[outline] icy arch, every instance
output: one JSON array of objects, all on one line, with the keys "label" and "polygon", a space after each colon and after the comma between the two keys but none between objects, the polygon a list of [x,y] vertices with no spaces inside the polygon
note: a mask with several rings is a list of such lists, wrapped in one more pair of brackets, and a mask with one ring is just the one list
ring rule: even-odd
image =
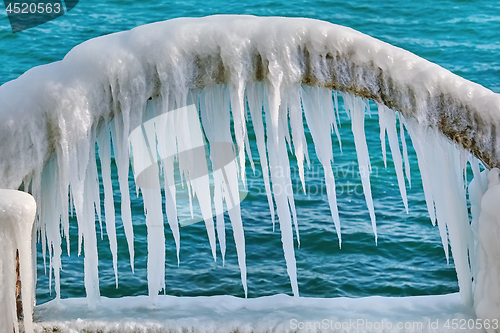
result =
[{"label": "icy arch", "polygon": [[[114,231],[114,211],[109,169],[111,133],[122,193],[122,217],[129,245],[130,259],[133,268],[133,237],[128,194],[129,148],[141,150],[142,141],[129,141],[129,136],[144,120],[175,109],[185,110],[175,123],[155,123],[154,138],[144,143],[157,145],[158,154],[173,147],[172,155],[179,154],[181,142],[191,141],[197,129],[179,130],[189,123],[189,104],[198,105],[203,132],[210,143],[232,141],[229,120],[232,116],[241,172],[245,161],[247,103],[256,132],[261,160],[265,162],[271,212],[276,209],[282,228],[283,247],[294,294],[298,295],[293,247],[293,225],[296,221],[293,196],[271,195],[271,186],[286,186],[290,175],[273,172],[273,168],[287,166],[286,142],[292,142],[300,169],[306,157],[302,110],[314,139],[317,154],[325,170],[332,216],[341,238],[331,165],[332,159],[331,129],[336,127],[336,99],[332,100],[331,89],[342,92],[352,119],[359,164],[367,170],[370,164],[363,128],[366,99],[372,99],[379,105],[382,134],[388,133],[391,149],[397,150],[396,119],[390,109],[399,112],[414,141],[425,180],[424,188],[431,219],[436,213],[444,245],[450,238],[463,299],[472,302],[471,268],[468,260],[474,246],[467,214],[465,187],[461,174],[465,154],[435,134],[437,130],[477,157],[488,167],[500,166],[499,145],[497,140],[500,106],[500,97],[487,89],[457,76],[442,68],[410,53],[347,28],[316,20],[241,16],[215,16],[203,18],[177,19],[139,27],[133,30],[93,39],[74,48],[62,61],[34,68],[17,79],[0,87],[0,155],[0,188],[18,188],[21,184],[35,196],[39,206],[37,227],[42,234],[43,250],[48,249],[58,294],[61,247],[60,227],[68,237],[68,190],[78,218],[80,243],[85,240],[85,285],[90,306],[95,305],[99,297],[94,209],[101,216],[94,146],[98,143],[104,184],[106,227]],[[150,296],[154,299],[163,284],[162,251],[164,240],[160,233],[148,233],[148,268],[148,279]],[[139,185],[145,201],[147,228],[164,228],[159,188],[147,188]],[[244,289],[246,277],[243,228],[237,208],[231,215]],[[234,165],[228,174],[231,179],[218,179],[220,197],[213,198],[216,212],[226,202],[239,170]],[[179,244],[174,193],[167,200],[167,220]],[[445,163],[447,172],[436,176],[446,181],[448,192],[436,185],[427,169]],[[210,242],[215,252],[216,224],[208,212],[204,217]],[[368,175],[362,181],[376,236],[376,229]],[[188,178],[193,194],[200,198],[207,194],[206,184]],[[397,167],[401,195],[405,199],[401,155]],[[163,163],[158,171],[168,179],[172,170]],[[111,231],[110,245],[116,264],[116,244]],[[483,183],[476,192],[479,201],[486,188]],[[225,241],[221,230],[217,233],[221,247]],[[430,144],[426,141],[429,132],[436,139]],[[473,162],[473,170],[479,175],[478,162]],[[185,173],[190,174],[189,162],[185,162]],[[267,125],[265,131],[261,121],[264,114]],[[134,171],[139,160],[134,152]]]}]

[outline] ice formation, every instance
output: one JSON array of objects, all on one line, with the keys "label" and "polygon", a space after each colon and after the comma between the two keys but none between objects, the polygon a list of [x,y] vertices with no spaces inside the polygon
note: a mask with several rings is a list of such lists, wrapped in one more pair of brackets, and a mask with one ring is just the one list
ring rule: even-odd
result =
[{"label": "ice formation", "polygon": [[29,332],[33,331],[32,320],[32,312],[34,303],[33,274],[33,269],[31,261],[32,251],[31,237],[36,211],[36,204],[34,198],[27,193],[14,190],[0,190],[0,283],[0,303],[2,307],[0,315],[0,332],[6,332],[19,331],[19,325],[17,321],[16,300],[16,250],[18,251],[19,259],[19,276],[21,283],[21,294],[23,306],[24,324],[24,331]]},{"label": "ice formation", "polygon": [[[500,234],[500,211],[498,203],[500,196],[500,169],[494,168],[487,173],[487,187],[485,186],[484,175],[479,174],[472,188],[475,192],[473,195],[474,199],[471,198],[471,204],[476,206],[473,215],[475,220],[478,244],[476,253],[478,262],[476,275],[475,290],[474,298],[476,311],[478,318],[500,318],[500,268],[497,261],[500,257],[500,248],[499,244]],[[493,333],[496,330],[486,330]]]},{"label": "ice formation", "polygon": [[[95,156],[96,140],[102,168],[106,228],[109,236],[116,281],[118,285],[117,264],[116,223],[123,223],[128,245],[130,264],[134,270],[134,253],[128,179],[131,161],[138,191],[143,197],[148,233],[148,281],[150,298],[154,303],[164,286],[164,220],[160,190],[164,188],[166,217],[178,250],[180,245],[177,199],[173,184],[181,180],[189,194],[191,214],[193,198],[198,200],[214,258],[217,240],[224,260],[225,251],[224,210],[228,211],[234,234],[243,287],[246,293],[245,243],[238,190],[238,179],[245,181],[245,154],[253,168],[246,125],[251,121],[254,128],[272,222],[277,214],[287,269],[294,295],[299,296],[294,250],[300,239],[293,195],[288,189],[291,184],[288,148],[293,147],[304,189],[304,163],[309,161],[303,121],[304,116],[311,132],[318,157],[324,169],[329,203],[340,246],[341,229],[332,170],[336,148],[332,146],[332,132],[340,139],[337,128],[340,92],[351,119],[363,189],[376,241],[376,222],[369,177],[371,168],[364,130],[365,110],[370,111],[368,99],[375,101],[379,109],[383,155],[386,156],[385,137],[387,133],[403,202],[408,211],[405,179],[411,184],[405,133],[406,128],[416,150],[428,210],[433,223],[437,220],[446,256],[451,245],[462,298],[469,305],[473,299],[472,277],[477,278],[475,300],[479,317],[490,315],[481,304],[492,304],[488,281],[496,276],[494,270],[475,272],[474,242],[468,218],[463,162],[469,150],[488,167],[500,166],[499,116],[500,97],[487,89],[459,77],[440,67],[410,53],[347,28],[316,20],[235,16],[215,16],[203,18],[176,19],[139,27],[129,31],[96,38],[76,47],[61,61],[32,69],[20,77],[0,87],[0,187],[16,189],[21,186],[32,193],[39,205],[36,227],[49,258],[49,272],[55,279],[55,291],[58,299],[62,232],[69,250],[68,192],[78,220],[79,250],[83,242],[85,257],[85,285],[89,307],[98,307],[100,303],[95,222],[95,214],[101,217],[99,187]],[[490,188],[484,195],[481,210],[477,206],[487,188],[476,186],[474,215],[479,224],[478,241],[484,252],[478,259],[489,260],[484,254],[495,253],[491,241],[481,236],[486,224],[495,224],[495,186],[490,179]],[[115,221],[110,170],[111,145],[117,167],[121,202],[121,221]],[[196,158],[208,146],[211,163]],[[479,174],[478,161],[471,157],[472,168]],[[214,196],[210,197],[209,180],[214,182]],[[395,111],[399,119],[399,139]]]}]

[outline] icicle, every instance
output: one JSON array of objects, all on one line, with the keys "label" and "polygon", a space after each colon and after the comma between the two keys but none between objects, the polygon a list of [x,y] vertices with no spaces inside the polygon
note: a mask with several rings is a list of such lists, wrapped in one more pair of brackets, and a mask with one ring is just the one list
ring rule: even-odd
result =
[{"label": "icicle", "polygon": [[94,308],[98,302],[100,302],[99,280],[98,271],[98,259],[97,244],[95,224],[95,213],[92,198],[91,172],[88,172],[86,176],[84,187],[85,198],[84,199],[84,208],[85,212],[81,215],[85,215],[83,224],[84,232],[83,230],[85,254],[84,259],[85,285],[86,293],[90,308]]},{"label": "icicle", "polygon": [[245,93],[243,96],[243,103],[244,107],[243,109],[245,125],[244,124],[245,132],[245,145],[247,153],[248,158],[252,169],[253,174],[255,175],[255,164],[253,158],[250,144],[248,135],[248,131],[246,125],[249,121],[249,109],[247,106],[248,100],[247,102],[246,85],[245,88]]},{"label": "icicle", "polygon": [[328,89],[324,88],[320,88],[319,92],[320,96],[320,102],[324,109],[325,108],[326,115],[330,117],[329,121],[331,129],[331,132],[335,132],[339,145],[340,151],[342,154],[342,144],[340,134],[338,129],[334,106],[332,99],[332,91]]},{"label": "icicle", "polygon": [[74,217],[74,204],[73,199],[71,193],[71,192],[68,193],[69,197],[69,201],[70,211],[71,217]]},{"label": "icicle", "polygon": [[239,159],[241,176],[244,186],[246,186],[245,173],[245,145],[244,140],[247,135],[246,131],[246,127],[244,113],[246,108],[244,103],[245,99],[244,97],[245,86],[241,79],[237,83],[233,84],[229,84],[230,97],[231,101],[231,111],[233,120],[235,137],[237,142]]},{"label": "icicle", "polygon": [[360,97],[356,97],[348,94],[342,94],[344,101],[346,110],[350,110],[351,112],[352,131],[354,136],[356,150],[358,158],[359,170],[366,200],[370,216],[376,244],[377,244],[377,235],[375,215],[371,191],[369,174],[370,172],[370,165],[368,149],[365,134],[364,127],[365,109],[366,105]]},{"label": "icicle", "polygon": [[[479,160],[472,155],[469,155],[469,161],[473,174],[473,178],[467,187],[471,209],[471,215],[472,219],[471,224],[471,228],[473,235],[474,243],[470,246],[474,248],[469,252],[472,276],[474,280],[473,284],[477,284],[479,271],[481,264],[481,247],[478,243],[479,235],[479,221],[481,210],[481,199],[486,191],[483,187],[482,178],[486,175],[487,171],[480,172],[479,167]],[[479,294],[475,289],[474,294],[475,299]]]},{"label": "icicle", "polygon": [[[398,182],[400,192],[406,212],[408,214],[408,205],[407,196],[404,177],[403,170],[403,162],[400,151],[397,133],[396,124],[396,117],[394,112],[388,109],[379,103],[378,107],[379,111],[380,122],[385,122],[383,125],[387,132],[390,147]],[[381,136],[381,140],[385,143],[385,134],[383,140]],[[381,126],[381,132],[382,130],[382,124]],[[382,137],[382,131],[381,134]]]},{"label": "icicle", "polygon": [[205,88],[201,95],[200,101],[201,115],[203,128],[210,145],[210,155],[212,163],[214,182],[215,188],[214,201],[217,218],[217,227],[223,260],[224,262],[225,248],[225,242],[224,219],[222,209],[222,199],[226,203],[235,241],[242,282],[245,294],[247,297],[246,265],[245,242],[241,215],[237,176],[238,172],[234,151],[230,129],[230,117],[225,86],[214,86]]},{"label": "icicle", "polygon": [[[92,191],[91,195],[93,200],[92,205],[94,206],[98,221],[99,221],[101,241],[103,238],[103,234],[101,212],[101,205],[99,183],[99,178],[97,169],[96,158],[97,158],[95,149],[96,143],[95,145],[96,139],[91,139],[90,150],[89,164],[88,166],[89,170],[91,191]],[[96,138],[95,130],[96,129],[92,129],[91,138]]]},{"label": "icicle", "polygon": [[341,127],[341,124],[339,111],[338,100],[338,96],[337,91],[333,91],[334,101],[335,108],[336,114],[336,118],[338,122],[338,127]]},{"label": "icicle", "polygon": [[460,159],[458,150],[434,129],[433,135],[428,137],[426,150],[429,152],[426,159],[429,163],[429,169],[436,170],[430,174],[433,187],[433,193],[436,206],[436,213],[442,241],[447,261],[449,261],[448,246],[448,235],[452,251],[462,298],[465,302],[470,304],[472,299],[471,274],[469,267],[468,249],[471,248],[471,241],[470,236],[471,232],[469,223],[466,203],[465,190],[461,173]]},{"label": "icicle", "polygon": [[47,237],[47,244],[49,251],[50,264],[49,277],[49,289],[51,292],[52,282],[51,284],[52,270],[54,271],[56,298],[60,300],[60,281],[61,259],[61,247],[60,224],[61,216],[60,202],[57,190],[58,185],[56,172],[56,163],[52,160],[46,166],[42,174],[41,188],[42,190],[41,196],[43,197],[42,203],[39,209],[40,220],[46,224],[44,237]]},{"label": "icicle", "polygon": [[[48,248],[46,234],[46,222],[40,219],[40,214],[38,214],[36,221],[35,228],[37,231],[38,237],[38,241],[42,243],[41,250],[42,248],[42,254],[44,270],[44,274],[47,275],[47,271],[46,254]],[[42,198],[42,172],[38,173],[35,173],[31,181],[31,186],[32,194],[36,202],[41,202]]]},{"label": "icicle", "polygon": [[472,305],[472,277],[469,265],[469,259],[468,252],[472,247],[471,230],[468,217],[465,188],[462,175],[460,161],[460,153],[449,140],[440,135],[439,139],[443,141],[444,151],[440,165],[445,171],[441,180],[440,185],[443,189],[444,198],[446,206],[446,215],[449,238],[462,299],[467,305]]},{"label": "icicle", "polygon": [[176,131],[178,148],[179,164],[185,158],[185,166],[188,172],[186,179],[193,191],[196,195],[201,209],[203,219],[204,219],[213,257],[216,261],[216,240],[213,220],[212,215],[208,169],[205,157],[205,146],[197,109],[192,104],[183,110],[175,110],[176,116],[179,116],[182,121],[176,123],[178,127]]},{"label": "icicle", "polygon": [[128,181],[129,167],[129,152],[128,141],[123,141],[124,125],[124,120],[120,117],[115,117],[112,123],[112,137],[113,149],[115,157],[115,161],[117,169],[119,186],[121,195],[121,216],[129,251],[129,255],[132,272],[134,272],[134,237],[131,214],[130,197]]},{"label": "icicle", "polygon": [[402,114],[399,114],[400,126],[400,131],[401,143],[403,148],[403,152],[405,168],[405,174],[409,184],[410,189],[411,187],[410,164],[409,162],[407,148],[404,130],[404,124],[403,126],[404,120]]},{"label": "icicle", "polygon": [[[165,198],[165,208],[169,226],[172,232],[176,246],[176,253],[178,264],[179,266],[180,260],[180,236],[176,203],[176,194],[174,174],[174,163],[173,158],[162,159],[162,162],[164,178],[165,182],[164,186]],[[175,149],[175,145],[171,146]]]},{"label": "icicle", "polygon": [[333,158],[330,124],[331,119],[329,114],[332,110],[326,109],[319,97],[319,88],[307,86],[303,86],[302,100],[307,123],[314,141],[317,156],[324,169],[324,173],[325,181],[331,214],[334,222],[339,242],[339,247],[341,247],[341,228],[339,215],[338,211],[334,177],[331,165]]},{"label": "icicle", "polygon": [[406,123],[406,127],[410,136],[411,141],[417,155],[418,163],[419,168],[422,180],[422,184],[427,208],[432,224],[435,225],[436,221],[434,201],[432,189],[433,187],[432,182],[431,169],[426,157],[430,155],[425,151],[426,133],[426,127],[420,125],[414,121],[409,119],[405,119]]},{"label": "icicle", "polygon": [[369,100],[365,98],[361,98],[363,103],[365,104],[366,112],[367,112],[369,117],[371,118],[371,111],[370,107]]},{"label": "icicle", "polygon": [[118,287],[117,251],[117,244],[115,220],[115,213],[113,191],[111,177],[111,140],[108,126],[106,125],[101,131],[97,138],[101,168],[101,173],[104,191],[104,199],[105,217],[106,229],[110,245],[111,255],[112,253],[113,266],[115,277],[115,286]]},{"label": "icicle", "polygon": [[148,250],[147,263],[148,295],[154,305],[156,302],[156,297],[159,291],[164,288],[165,262],[165,241],[163,223],[163,217],[161,205],[161,199],[160,186],[158,178],[158,172],[156,145],[151,145],[156,142],[154,120],[150,120],[145,123],[131,132],[129,139],[132,148],[134,177],[137,185],[142,193],[146,218],[147,234],[147,246]]},{"label": "icicle", "polygon": [[[68,145],[67,123],[64,121],[59,121],[58,124],[60,126],[62,135],[61,150],[57,152],[56,158],[57,164],[59,189],[58,188],[61,211],[61,220],[66,241],[67,254],[70,255],[69,225],[69,209],[71,209],[71,215],[73,218],[74,199],[70,187],[70,174],[73,169],[70,166],[70,152],[73,153]],[[40,185],[36,180],[37,176],[34,177],[35,183],[35,187]],[[68,205],[68,195],[69,197],[69,208]],[[46,222],[42,221],[42,225]],[[45,258],[44,263],[45,265]]]},{"label": "icicle", "polygon": [[426,157],[425,160],[427,161],[429,170],[433,170],[433,172],[429,172],[430,179],[430,183],[432,186],[432,193],[435,205],[436,213],[440,235],[447,262],[449,263],[449,252],[448,237],[446,225],[447,224],[446,211],[446,205],[444,199],[445,192],[443,193],[442,179],[443,167],[440,163],[440,159],[445,153],[440,140],[438,141],[438,135],[435,131],[430,131],[430,137],[424,137]]},{"label": "icicle", "polygon": [[473,172],[473,176],[475,180],[476,178],[478,189],[480,190],[481,196],[486,192],[487,188],[487,181],[482,181],[481,173],[479,165],[480,161],[472,155],[470,155],[470,160],[471,168]]},{"label": "icicle", "polygon": [[305,183],[304,162],[304,157],[308,158],[307,144],[304,132],[304,127],[303,116],[300,97],[300,85],[291,87],[288,96],[288,105],[291,131],[295,154],[297,161],[302,188],[304,193],[306,193]]},{"label": "icicle", "polygon": [[157,155],[156,148],[150,144],[156,141],[155,134],[154,121],[150,120],[132,131],[129,138],[131,144],[134,161],[134,174],[136,182],[142,193],[146,218],[147,234],[147,243],[148,253],[147,262],[148,294],[153,304],[155,304],[157,295],[160,290],[164,288],[165,262],[165,243],[161,202],[160,184],[158,178]]},{"label": "icicle", "polygon": [[[290,164],[288,156],[288,152],[286,148],[286,142],[285,145],[281,146],[278,152],[280,154],[279,158],[282,168],[286,185],[284,191],[287,196],[287,200],[291,211],[298,247],[300,247],[300,237],[299,233],[297,216],[296,211],[293,193],[293,187],[292,183],[291,176]],[[287,111],[288,107],[287,97],[285,94],[283,102],[280,106],[281,112],[279,113],[283,116],[279,119],[283,125],[279,130],[284,136],[286,141],[287,137],[289,142],[290,140],[289,135]]]},{"label": "icicle", "polygon": [[219,244],[222,258],[223,266],[225,265],[225,253],[226,249],[225,228],[225,223],[223,211],[223,194],[222,196],[223,189],[220,184],[223,184],[223,179],[218,179],[220,178],[215,179],[215,174],[214,179],[215,184],[214,189],[214,205],[216,213],[216,226]]},{"label": "icicle", "polygon": [[462,170],[462,176],[465,183],[466,185],[467,183],[467,165],[469,158],[470,154],[471,155],[469,151],[466,150],[459,146],[454,146],[459,150],[460,156],[460,166]]},{"label": "icicle", "polygon": [[152,303],[156,305],[156,298],[159,292],[165,288],[165,240],[163,220],[161,196],[159,183],[156,189],[141,188],[143,199],[146,218],[147,234],[147,246],[148,250],[147,265],[148,293]]},{"label": "icicle", "polygon": [[169,104],[168,93],[159,98],[152,100],[153,108],[159,117],[155,118],[155,127],[158,145],[157,148],[161,159],[161,163],[164,179],[165,209],[169,226],[172,232],[176,247],[176,253],[178,266],[180,262],[180,236],[176,200],[176,192],[174,174],[174,158],[177,154],[177,146],[175,136],[175,128],[177,124],[173,121],[166,121],[170,119],[166,116],[159,116],[172,110],[174,106]]},{"label": "icicle", "polygon": [[285,142],[286,143],[285,148],[287,148],[287,151],[292,152],[292,145],[288,119],[289,119],[288,114],[288,92],[287,94],[288,88],[287,91],[283,92],[282,96],[281,94],[282,101],[280,105],[280,112],[279,110],[280,117],[278,118],[279,122],[279,132],[284,134]]},{"label": "icicle", "polygon": [[[251,149],[251,148],[248,136],[248,131],[245,131],[245,145],[247,153],[247,154],[250,164],[253,173],[255,176],[255,165],[252,154]],[[245,121],[248,122],[247,118]]]},{"label": "icicle", "polygon": [[382,154],[384,163],[385,169],[387,169],[386,138],[386,132],[387,128],[386,125],[387,121],[385,118],[385,113],[383,109],[384,107],[381,103],[377,103],[379,113],[379,117],[380,137]]},{"label": "icicle", "polygon": [[[155,305],[159,291],[165,288],[165,241],[163,221],[162,204],[159,179],[159,174],[156,145],[156,133],[155,122],[158,118],[154,118],[145,122],[130,133],[129,140],[132,150],[134,176],[138,187],[140,188],[143,198],[147,230],[147,246],[148,250],[147,265],[148,292],[151,302]],[[148,101],[147,107],[152,114],[153,103]]]},{"label": "icicle", "polygon": [[88,141],[80,144],[75,151],[71,160],[74,165],[70,174],[71,186],[75,203],[75,209],[78,223],[80,239],[84,238],[84,272],[85,288],[87,296],[87,300],[90,308],[95,308],[100,299],[98,271],[98,262],[97,243],[95,225],[94,191],[91,182],[95,181],[92,177],[91,167],[89,167],[89,157],[95,159],[95,155],[90,157],[90,142],[95,142],[95,138],[91,135]]},{"label": "icicle", "polygon": [[[220,174],[215,173],[216,169],[215,164],[220,158],[218,154],[224,154],[225,151],[219,153],[221,146],[218,142],[226,142],[230,147],[231,152],[233,152],[232,140],[230,132],[230,124],[229,111],[225,97],[225,87],[219,86],[205,88],[201,93],[199,102],[203,127],[208,140],[210,144],[210,156],[211,156],[214,181],[214,203],[216,218],[217,232],[223,263],[225,263],[225,254],[226,248],[224,215],[223,204],[223,185],[224,179],[220,177]],[[217,131],[216,120],[222,122],[218,125],[225,131]],[[221,167],[219,162],[216,167]]]},{"label": "icicle", "polygon": [[242,283],[244,289],[245,297],[248,295],[246,263],[245,244],[244,231],[241,216],[240,204],[237,179],[237,165],[235,161],[228,163],[222,168],[214,172],[214,174],[218,173],[218,177],[222,176],[224,180],[223,185],[223,195],[228,211],[232,227],[238,258],[238,264],[240,268],[240,272]]}]

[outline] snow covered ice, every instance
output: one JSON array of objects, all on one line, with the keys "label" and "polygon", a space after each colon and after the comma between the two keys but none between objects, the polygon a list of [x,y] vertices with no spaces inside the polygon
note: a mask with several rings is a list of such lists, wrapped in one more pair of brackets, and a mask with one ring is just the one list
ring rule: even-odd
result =
[{"label": "snow covered ice", "polygon": [[[468,217],[466,183],[463,177],[463,157],[468,155],[475,174],[479,178],[479,158],[486,169],[500,165],[500,116],[500,97],[487,89],[470,82],[410,53],[347,28],[316,20],[235,16],[214,16],[203,18],[176,19],[142,26],[129,31],[96,38],[76,47],[61,61],[32,69],[20,77],[0,87],[0,155],[0,187],[16,189],[22,186],[32,193],[39,207],[35,229],[41,234],[43,252],[49,250],[49,274],[54,276],[56,296],[60,298],[61,229],[69,250],[68,192],[78,221],[79,249],[84,248],[86,301],[90,309],[100,309],[105,301],[99,295],[98,257],[96,244],[95,215],[101,216],[100,203],[102,198],[115,275],[118,286],[116,225],[122,223],[127,241],[131,270],[134,271],[134,245],[128,179],[130,164],[134,172],[137,192],[143,196],[148,234],[148,280],[149,302],[160,306],[163,301],[157,294],[164,288],[164,255],[165,244],[161,187],[164,191],[166,217],[179,253],[179,201],[171,184],[180,181],[187,189],[191,216],[195,215],[192,202],[198,200],[214,260],[218,243],[224,261],[226,242],[222,213],[228,211],[234,236],[243,290],[247,296],[244,228],[240,208],[240,186],[245,187],[245,162],[253,167],[246,124],[253,124],[272,223],[279,222],[286,265],[294,296],[299,296],[294,248],[300,244],[299,221],[293,195],[283,190],[291,184],[288,148],[293,146],[302,184],[305,190],[304,163],[310,163],[302,120],[304,116],[313,138],[315,150],[325,173],[329,206],[340,246],[342,238],[342,222],[339,217],[332,166],[342,147],[337,125],[339,112],[338,91],[350,116],[364,193],[376,243],[377,230],[370,180],[371,165],[364,129],[365,113],[371,99],[378,105],[383,155],[387,154],[385,139],[387,135],[403,203],[410,214],[405,186],[411,187],[411,180],[405,130],[411,139],[417,155],[427,207],[432,223],[437,221],[446,258],[451,247],[458,278],[461,299],[469,308],[475,306],[479,319],[500,313],[499,275],[498,263],[490,259],[499,250],[488,231],[498,226],[496,169],[490,170],[489,187],[476,180],[474,194],[473,226],[477,224],[477,240],[473,236]],[[121,199],[121,220],[115,220],[110,168],[111,146],[115,155]],[[100,197],[95,155],[95,141],[101,163],[104,198]],[[210,164],[195,159],[195,151],[209,146]],[[175,179],[174,160],[178,162],[181,179]],[[337,137],[338,147],[331,142],[333,133]],[[210,195],[210,181],[214,183],[214,196]],[[4,313],[12,313],[12,307],[5,306]]]}]

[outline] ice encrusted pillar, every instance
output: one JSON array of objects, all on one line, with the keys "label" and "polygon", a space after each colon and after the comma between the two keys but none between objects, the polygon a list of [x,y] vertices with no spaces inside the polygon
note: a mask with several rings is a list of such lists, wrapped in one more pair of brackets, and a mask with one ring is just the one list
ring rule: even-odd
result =
[{"label": "ice encrusted pillar", "polygon": [[[477,317],[485,322],[485,325],[487,320],[491,324],[489,329],[485,326],[486,332],[499,332],[498,327],[495,331],[493,320],[500,320],[500,169],[494,168],[488,172],[487,179],[488,180],[487,189],[484,188],[486,184],[480,180],[472,182],[470,188],[471,205],[473,205],[473,219],[479,208],[480,212],[475,226],[477,239],[477,265],[474,295],[474,305]],[[480,193],[484,192],[480,200],[474,199],[479,197]]]},{"label": "ice encrusted pillar", "polygon": [[36,211],[36,204],[34,199],[30,194],[14,190],[5,190],[1,189],[0,192],[0,332],[11,333],[14,327],[15,332],[19,332],[19,325],[17,321],[16,306],[16,248],[19,252],[19,263],[24,321],[24,331],[28,333],[33,332],[32,322],[33,298],[34,295],[33,290],[32,251],[32,229]]}]

